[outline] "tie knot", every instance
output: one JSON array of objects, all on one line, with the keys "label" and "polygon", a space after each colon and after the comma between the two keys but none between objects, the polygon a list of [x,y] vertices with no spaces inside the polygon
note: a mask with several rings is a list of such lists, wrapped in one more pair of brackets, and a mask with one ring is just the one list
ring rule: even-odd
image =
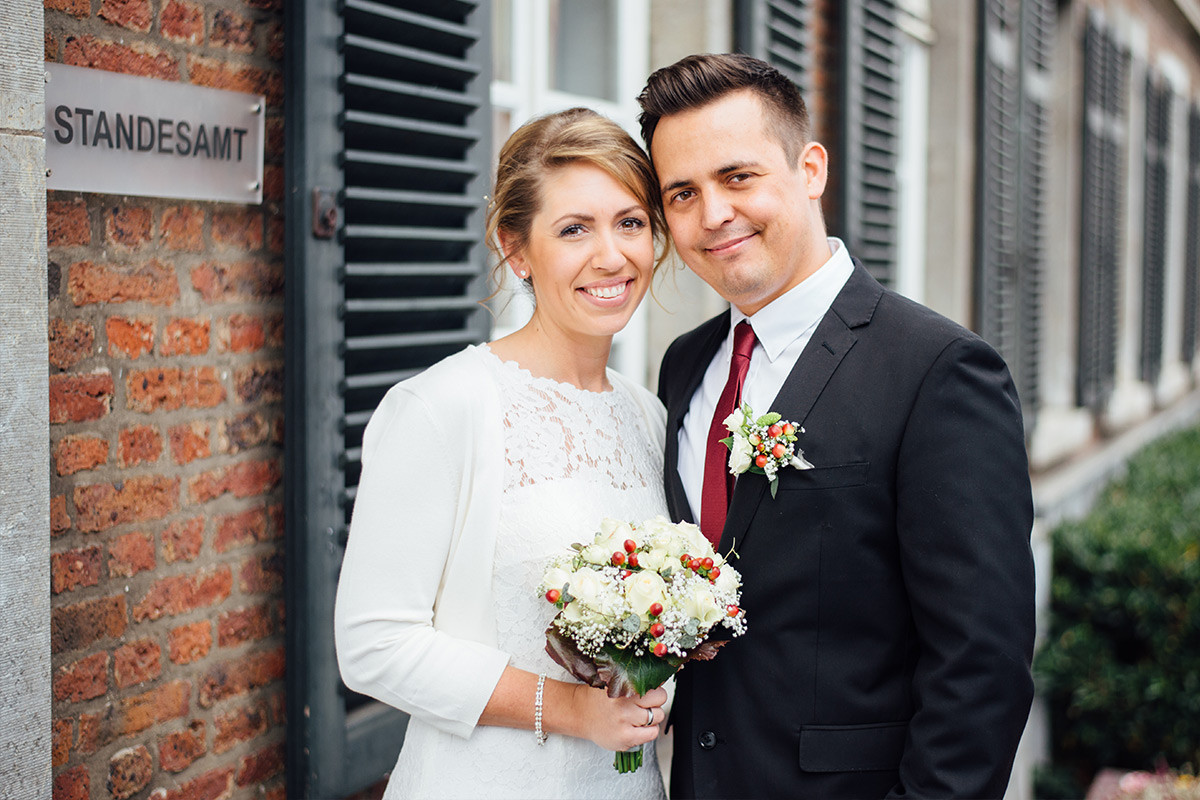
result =
[{"label": "tie knot", "polygon": [[734,357],[741,357],[749,360],[757,340],[753,330],[749,322],[744,320],[735,327],[734,332],[733,353]]}]

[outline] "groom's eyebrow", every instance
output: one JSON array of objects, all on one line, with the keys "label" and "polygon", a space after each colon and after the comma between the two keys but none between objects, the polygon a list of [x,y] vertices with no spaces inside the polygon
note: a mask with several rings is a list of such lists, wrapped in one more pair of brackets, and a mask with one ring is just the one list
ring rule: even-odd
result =
[{"label": "groom's eyebrow", "polygon": [[[748,161],[730,163],[718,168],[712,173],[717,177],[721,177],[749,168],[753,168],[758,166],[758,162]],[[661,194],[666,195],[676,190],[681,189],[694,184],[694,179],[690,178],[684,178],[663,186],[661,190]]]}]

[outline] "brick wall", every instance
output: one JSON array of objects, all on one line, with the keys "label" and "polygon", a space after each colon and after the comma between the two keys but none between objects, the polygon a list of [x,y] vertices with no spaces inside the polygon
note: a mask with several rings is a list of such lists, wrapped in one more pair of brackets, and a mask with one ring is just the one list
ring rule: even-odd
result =
[{"label": "brick wall", "polygon": [[267,95],[268,105],[264,204],[252,206],[57,192],[48,195],[53,754],[55,798],[149,798],[153,800],[283,797],[284,709],[282,453],[282,0],[45,0],[45,59],[63,63]]}]

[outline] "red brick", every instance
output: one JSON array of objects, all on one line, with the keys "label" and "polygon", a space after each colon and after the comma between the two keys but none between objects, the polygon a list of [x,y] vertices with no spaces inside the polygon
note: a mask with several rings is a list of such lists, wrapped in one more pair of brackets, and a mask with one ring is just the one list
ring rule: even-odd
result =
[{"label": "red brick", "polygon": [[213,769],[173,789],[157,788],[150,795],[148,800],[223,800],[231,795],[233,788],[234,767]]},{"label": "red brick", "polygon": [[274,68],[270,70],[250,66],[232,65],[222,60],[194,55],[188,55],[187,62],[190,82],[202,86],[265,95],[269,106],[278,106],[282,103],[283,91],[282,73]]},{"label": "red brick", "polygon": [[163,446],[162,438],[157,428],[147,425],[142,425],[126,429],[119,434],[118,461],[122,467],[127,467],[142,463],[152,463],[158,460],[162,452]]},{"label": "red brick", "polygon": [[226,493],[231,493],[237,497],[244,498],[265,493],[275,488],[281,480],[281,470],[277,461],[273,459],[244,461],[227,468],[215,470],[198,475],[189,482],[189,490],[192,501],[198,503],[208,502]]},{"label": "red brick", "polygon": [[169,563],[194,560],[199,554],[203,541],[204,518],[200,517],[188,520],[173,522],[162,532],[163,555],[165,560]]},{"label": "red brick", "polygon": [[[162,214],[160,241],[166,249],[188,252],[201,252],[204,248],[202,233],[205,212],[197,206],[176,206],[166,208]],[[172,0],[168,7],[183,5]],[[204,26],[201,18],[201,32]],[[196,14],[201,14],[197,8]]]},{"label": "red brick", "polygon": [[107,789],[112,796],[118,800],[126,800],[147,786],[154,772],[152,756],[144,745],[137,746],[120,750],[111,757],[109,764],[109,776],[107,782]]},{"label": "red brick", "polygon": [[283,0],[245,0],[246,5],[257,9],[279,11],[283,9]]},{"label": "red brick", "polygon": [[247,707],[239,707],[225,714],[214,716],[214,729],[213,752],[217,754],[224,753],[241,743],[261,735],[268,730],[268,711],[265,703],[259,702]]},{"label": "red brick", "polygon": [[266,159],[279,159],[283,154],[285,137],[283,119],[277,116],[269,116],[265,121],[265,139],[264,154]]},{"label": "red brick", "polygon": [[135,532],[118,537],[109,543],[109,556],[108,565],[110,577],[130,577],[140,572],[156,569],[154,541],[150,534]]},{"label": "red brick", "polygon": [[229,49],[235,52],[246,53],[254,52],[253,34],[254,22],[232,11],[220,9],[214,15],[210,39],[211,44]]},{"label": "red brick", "polygon": [[63,11],[73,16],[81,18],[91,15],[91,5],[90,0],[44,0],[44,8],[47,10],[54,10]]},{"label": "red brick", "polygon": [[238,769],[236,779],[239,786],[257,785],[283,771],[285,755],[285,747],[283,742],[278,742],[241,759]]},{"label": "red brick", "polygon": [[217,243],[241,250],[259,250],[263,244],[263,219],[261,211],[240,209],[235,211],[213,212],[212,217],[212,237]]},{"label": "red brick", "polygon": [[181,772],[207,752],[205,740],[205,723],[201,720],[193,720],[186,729],[170,733],[160,737],[158,742],[159,762],[162,769],[171,772]]},{"label": "red brick", "polygon": [[79,306],[97,303],[118,303],[138,301],[167,306],[172,305],[180,295],[178,281],[174,268],[152,259],[139,266],[100,264],[90,261],[81,261],[71,265],[68,274],[68,288],[74,305]]},{"label": "red brick", "polygon": [[53,595],[81,587],[99,585],[102,558],[100,546],[93,546],[51,554],[51,586]]},{"label": "red brick", "polygon": [[151,639],[143,639],[119,647],[114,652],[114,680],[119,688],[127,688],[157,678],[161,673],[161,647]]},{"label": "red brick", "polygon": [[216,552],[223,553],[231,549],[266,539],[267,519],[264,508],[256,508],[234,514],[218,517],[216,533],[213,540],[213,547]]},{"label": "red brick", "polygon": [[268,702],[271,714],[272,725],[281,727],[286,726],[286,696],[285,692],[276,692],[269,695]]},{"label": "red brick", "polygon": [[263,180],[263,195],[265,200],[279,202],[283,200],[284,182],[283,168],[280,165],[268,164],[264,165]]},{"label": "red brick", "polygon": [[78,66],[173,81],[178,81],[180,77],[178,61],[160,49],[150,44],[136,43],[127,45],[86,35],[67,37],[64,44],[63,63]]},{"label": "red brick", "polygon": [[[285,226],[284,221],[281,215],[272,214],[267,220],[266,242],[269,250],[272,254],[279,255],[283,255],[285,248]],[[282,192],[282,185],[279,190]]]},{"label": "red brick", "polygon": [[72,320],[68,321],[58,318],[54,318],[49,321],[48,332],[49,361],[52,365],[61,369],[70,369],[82,360],[92,355],[95,339],[94,329],[90,323],[82,320]]},{"label": "red brick", "polygon": [[78,748],[83,753],[92,753],[124,736],[130,736],[141,732],[156,724],[188,716],[190,709],[191,686],[187,681],[177,680],[160,686],[138,695],[127,697],[108,703],[99,714],[81,714]]},{"label": "red brick", "polygon": [[149,0],[103,0],[98,16],[113,24],[126,28],[142,32],[149,32],[153,17]]},{"label": "red brick", "polygon": [[208,708],[221,701],[247,692],[283,678],[285,671],[284,649],[280,647],[269,651],[254,653],[218,664],[205,673],[200,684],[198,702],[201,707]]},{"label": "red brick", "polygon": [[283,296],[283,272],[279,262],[251,261],[227,263],[207,262],[191,270],[191,279],[193,286],[201,295],[204,300],[210,302],[221,302],[258,300]]},{"label": "red brick", "polygon": [[184,355],[202,355],[208,351],[210,336],[210,320],[202,318],[180,318],[171,320],[164,331],[161,354],[165,356]]},{"label": "red brick", "polygon": [[[110,244],[117,245],[130,249],[136,249],[153,239],[153,230],[151,209],[144,207],[112,207],[105,212],[105,221],[106,241]],[[107,5],[112,0],[105,0]]]},{"label": "red brick", "polygon": [[178,503],[180,477],[169,478],[164,476],[138,476],[116,484],[99,484],[74,487],[74,501],[77,513],[77,526],[82,531],[89,532],[102,531],[127,522],[142,522],[161,518],[177,509]]},{"label": "red brick", "polygon": [[100,652],[67,665],[60,666],[55,672],[53,682],[53,696],[56,701],[79,702],[104,695],[108,689],[107,676],[108,653]]},{"label": "red brick", "polygon": [[239,587],[245,594],[269,594],[278,592],[282,587],[284,566],[282,553],[250,558],[243,564],[239,574]]},{"label": "red brick", "polygon": [[283,25],[277,21],[273,21],[269,24],[268,31],[266,38],[268,57],[275,61],[280,62],[283,60],[285,44],[285,37]]},{"label": "red brick", "polygon": [[220,375],[215,367],[197,367],[183,372],[181,386],[183,401],[187,406],[195,408],[212,408],[224,402],[226,398],[226,391],[220,380]]},{"label": "red brick", "polygon": [[211,452],[209,444],[210,428],[207,424],[197,421],[174,426],[168,430],[172,455],[176,464],[184,465],[198,459],[211,457]]},{"label": "red brick", "polygon": [[150,587],[143,599],[132,608],[133,619],[138,622],[157,619],[163,616],[173,616],[216,604],[228,598],[232,589],[232,573],[229,566],[222,565],[202,570],[194,574],[173,576],[159,579]]},{"label": "red brick", "polygon": [[49,417],[51,423],[79,422],[96,420],[107,415],[111,409],[111,402],[114,389],[112,376],[106,368],[89,374],[50,375],[49,380]]},{"label": "red brick", "polygon": [[232,314],[227,320],[222,320],[218,327],[218,336],[217,347],[220,352],[248,353],[260,350],[265,343],[266,339],[263,316],[240,314]]},{"label": "red brick", "polygon": [[[286,784],[279,784],[266,790],[262,800],[288,800],[286,793]],[[383,788],[377,784],[376,789],[376,793],[382,796]],[[374,795],[368,794],[360,800],[370,800]]]},{"label": "red brick", "polygon": [[69,758],[73,733],[73,719],[55,719],[52,723],[52,767],[58,767],[66,764]]},{"label": "red brick", "polygon": [[171,630],[168,637],[169,657],[172,662],[180,665],[191,663],[202,658],[207,655],[211,648],[212,642],[211,624],[207,621],[202,621],[181,626]]},{"label": "red brick", "polygon": [[104,438],[82,435],[67,435],[59,441],[55,449],[55,461],[56,471],[59,476],[69,475],[84,470],[88,470],[107,463],[109,443]]},{"label": "red brick", "polygon": [[52,796],[54,800],[90,800],[90,780],[87,766],[81,765],[60,773],[54,780]]},{"label": "red brick", "polygon": [[259,412],[247,412],[229,419],[221,421],[218,428],[218,447],[220,452],[229,453],[236,453],[257,446],[269,440],[270,434],[268,423]]},{"label": "red brick", "polygon": [[182,371],[176,367],[160,368],[132,371],[126,376],[126,404],[130,410],[148,413],[159,411],[171,411],[180,408],[183,402],[181,391]]},{"label": "red brick", "polygon": [[50,515],[51,535],[56,536],[70,529],[72,523],[66,508],[66,495],[56,495],[51,498],[50,507]]},{"label": "red brick", "polygon": [[90,222],[86,205],[81,198],[70,201],[52,201],[47,203],[47,243],[49,247],[78,246],[88,246],[91,242]]},{"label": "red brick", "polygon": [[127,608],[124,596],[118,595],[87,600],[73,605],[51,608],[51,651],[55,653],[79,649],[106,637],[119,637],[127,628]]},{"label": "red brick", "polygon": [[269,606],[260,605],[221,613],[217,620],[218,647],[230,647],[250,641],[264,639],[272,633]]},{"label": "red brick", "polygon": [[236,369],[234,373],[235,392],[239,400],[244,403],[281,403],[283,398],[283,362],[261,362]]},{"label": "red brick", "polygon": [[142,355],[150,353],[153,347],[156,324],[153,318],[129,318],[114,316],[106,320],[105,328],[108,341],[108,352],[111,357],[125,357],[136,359]]},{"label": "red brick", "polygon": [[274,504],[268,507],[268,513],[270,521],[270,538],[275,539],[282,538],[285,531],[285,520],[283,504]]}]

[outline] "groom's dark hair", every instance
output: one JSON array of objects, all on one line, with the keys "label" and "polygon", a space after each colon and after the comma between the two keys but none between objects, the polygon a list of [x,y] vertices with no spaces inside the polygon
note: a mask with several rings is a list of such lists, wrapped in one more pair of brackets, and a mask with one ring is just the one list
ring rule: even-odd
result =
[{"label": "groom's dark hair", "polygon": [[663,117],[702,107],[732,92],[743,90],[751,90],[764,105],[768,120],[768,133],[780,143],[789,161],[795,164],[801,151],[810,139],[810,124],[806,105],[796,85],[778,70],[762,60],[743,54],[699,54],[688,56],[651,74],[637,100],[642,109],[639,119],[643,139],[650,152],[655,129]]}]

